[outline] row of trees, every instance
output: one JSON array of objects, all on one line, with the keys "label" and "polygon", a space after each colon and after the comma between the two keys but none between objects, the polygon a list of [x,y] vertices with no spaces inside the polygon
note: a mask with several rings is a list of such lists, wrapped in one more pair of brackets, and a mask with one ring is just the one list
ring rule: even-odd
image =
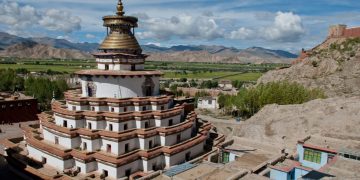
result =
[{"label": "row of trees", "polygon": [[243,117],[247,118],[252,116],[256,113],[263,107],[266,105],[271,104],[287,105],[290,104],[301,104],[309,101],[315,99],[321,98],[325,98],[325,95],[323,91],[319,89],[308,89],[299,84],[295,83],[283,82],[274,82],[266,84],[262,84],[252,88],[246,89],[240,89],[239,93],[235,96],[227,95],[220,95],[218,101],[220,107],[223,108],[225,113]]},{"label": "row of trees", "polygon": [[[17,75],[20,72],[10,69],[5,70],[0,70],[0,91],[5,91],[10,92],[21,91],[25,92],[25,94],[29,96],[33,96],[39,100],[41,110],[47,110],[53,97],[53,93],[54,91],[55,98],[59,99],[63,98],[63,93],[69,88],[65,80],[66,79],[60,79],[52,81],[50,79],[41,77],[36,77],[30,76],[26,79]],[[25,72],[25,70],[21,70],[21,72]]]}]

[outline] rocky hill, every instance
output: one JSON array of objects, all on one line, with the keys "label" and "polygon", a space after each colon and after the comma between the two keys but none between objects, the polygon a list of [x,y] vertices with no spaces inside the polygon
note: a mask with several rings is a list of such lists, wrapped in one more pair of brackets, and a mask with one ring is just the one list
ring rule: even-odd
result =
[{"label": "rocky hill", "polygon": [[309,57],[287,69],[285,69],[270,71],[261,77],[258,81],[258,83],[265,83],[275,81],[280,81],[284,80],[288,81],[297,82],[309,88],[320,88],[324,90],[329,97],[338,96],[347,96],[360,95],[360,38],[349,39],[339,38],[337,39],[329,39],[313,50]]},{"label": "rocky hill", "polygon": [[330,146],[338,147],[340,144],[351,149],[360,149],[360,117],[360,97],[350,97],[348,98],[340,97],[314,100],[307,103],[296,105],[267,105],[262,110],[252,117],[239,125],[212,122],[221,133],[249,139],[252,141],[261,143],[272,144],[277,147],[286,145],[289,148],[294,149],[297,141],[311,135],[318,140],[319,145],[324,143],[326,139]]},{"label": "rocky hill", "polygon": [[[235,63],[290,63],[292,59],[298,56],[282,50],[271,50],[258,47],[254,47],[242,50],[236,48],[220,46],[209,46],[201,45],[197,46],[187,45],[183,45],[168,47],[162,47],[150,44],[151,45],[141,45],[145,53],[150,55],[149,60],[156,61],[169,61],[192,62]],[[24,38],[4,33],[0,33],[0,56],[11,56],[22,57],[26,56],[33,57],[39,57],[50,58],[54,57],[65,58],[80,58],[82,57],[89,58],[91,52],[97,51],[99,44],[95,43],[76,43],[61,39],[56,39],[47,37],[35,38]],[[37,51],[33,50],[33,47],[28,47],[26,53],[16,52],[16,47],[23,49],[30,44],[35,44],[33,43],[39,44],[38,49],[42,51],[37,55]],[[46,49],[40,49],[40,47],[44,47]]]},{"label": "rocky hill", "polygon": [[0,52],[0,56],[5,57],[10,57],[29,58],[33,58],[46,59],[50,58],[65,59],[86,59],[93,58],[90,54],[82,52],[77,50],[65,49],[55,48],[51,46],[43,44],[39,44],[34,42],[22,42],[24,43],[19,43],[8,47],[4,50]]}]

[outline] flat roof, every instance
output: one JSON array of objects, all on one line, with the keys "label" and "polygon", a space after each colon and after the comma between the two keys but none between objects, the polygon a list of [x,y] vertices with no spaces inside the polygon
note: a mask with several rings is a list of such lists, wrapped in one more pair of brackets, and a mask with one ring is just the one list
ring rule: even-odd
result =
[{"label": "flat roof", "polygon": [[340,134],[335,132],[332,134],[326,134],[312,135],[309,139],[304,142],[305,147],[306,147],[314,149],[319,149],[317,150],[333,153],[337,153],[345,149],[352,152],[360,152],[360,136],[355,135],[351,134],[346,134],[346,131],[342,134]]},{"label": "flat roof", "polygon": [[335,162],[321,169],[323,171],[322,172],[333,175],[342,179],[359,179],[360,177],[359,173],[360,167],[360,161],[356,160],[349,159],[339,156],[335,157],[337,158]]}]

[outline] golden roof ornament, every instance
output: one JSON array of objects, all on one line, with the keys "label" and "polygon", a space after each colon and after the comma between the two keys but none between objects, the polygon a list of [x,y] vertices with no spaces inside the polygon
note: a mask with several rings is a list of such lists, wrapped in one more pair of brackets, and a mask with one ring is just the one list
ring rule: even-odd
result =
[{"label": "golden roof ornament", "polygon": [[106,50],[107,52],[111,51],[122,52],[129,54],[141,54],[142,50],[135,36],[135,28],[138,27],[138,18],[130,16],[125,16],[124,7],[122,0],[119,0],[117,4],[117,10],[116,15],[103,16],[104,26],[108,28],[108,33],[106,37],[100,46],[98,50]]},{"label": "golden roof ornament", "polygon": [[122,10],[124,10],[124,6],[123,5],[122,0],[119,0],[117,7],[117,15],[122,16],[126,13]]}]

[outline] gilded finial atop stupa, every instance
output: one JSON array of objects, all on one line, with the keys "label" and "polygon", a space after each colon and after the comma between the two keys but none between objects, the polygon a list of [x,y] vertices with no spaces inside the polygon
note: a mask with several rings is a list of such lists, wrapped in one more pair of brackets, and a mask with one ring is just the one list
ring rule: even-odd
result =
[{"label": "gilded finial atop stupa", "polygon": [[122,10],[124,10],[124,6],[123,5],[122,0],[119,0],[117,7],[117,15],[122,16],[126,13]]}]

